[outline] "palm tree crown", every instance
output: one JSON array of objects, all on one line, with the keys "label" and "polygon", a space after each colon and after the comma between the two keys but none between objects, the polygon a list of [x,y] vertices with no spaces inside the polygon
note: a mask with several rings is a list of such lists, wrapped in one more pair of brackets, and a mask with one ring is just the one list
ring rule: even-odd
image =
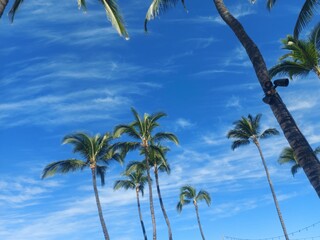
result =
[{"label": "palm tree crown", "polygon": [[102,136],[98,134],[94,136],[89,136],[88,134],[81,132],[71,134],[64,137],[63,144],[73,144],[73,153],[79,153],[85,160],[72,159],[64,160],[51,163],[46,166],[43,171],[42,178],[44,178],[55,175],[57,173],[65,174],[70,172],[82,170],[86,168],[96,169],[96,174],[101,178],[102,185],[106,184],[105,183],[105,176],[106,170],[110,161],[114,160],[122,164],[124,155],[114,148],[110,143],[113,139],[113,137],[109,132]]},{"label": "palm tree crown", "polygon": [[193,202],[194,206],[195,204],[196,206],[199,201],[205,200],[205,201],[209,207],[211,203],[211,198],[209,193],[207,191],[203,190],[200,190],[197,194],[196,189],[189,185],[187,185],[180,188],[180,199],[177,205],[177,211],[180,212],[182,211],[183,206]]},{"label": "palm tree crown", "polygon": [[283,45],[283,49],[291,51],[279,58],[279,63],[271,68],[269,72],[270,77],[273,77],[277,75],[288,75],[292,79],[293,76],[305,76],[311,71],[315,72],[320,79],[320,69],[319,65],[320,59],[320,52],[319,54],[320,46],[320,23],[315,26],[313,30],[310,34],[307,40],[296,39],[292,36],[288,34],[287,38],[282,40]]},{"label": "palm tree crown", "polygon": [[[300,164],[299,164],[297,159],[292,148],[290,147],[285,147],[282,151],[278,159],[278,163],[281,164],[291,164],[291,172],[293,176],[297,173],[298,169],[302,168],[301,167]],[[320,152],[320,147],[317,147],[314,151],[315,154],[319,154]]]},{"label": "palm tree crown", "polygon": [[262,115],[260,114],[259,114],[254,117],[253,116],[249,114],[248,117],[242,117],[241,120],[234,122],[235,127],[231,130],[228,132],[227,137],[235,139],[233,142],[231,147],[233,150],[243,145],[246,145],[250,143],[250,140],[254,141],[254,142],[258,140],[258,139],[262,139],[267,138],[274,135],[278,135],[279,133],[275,128],[271,128],[267,129],[261,133],[260,130],[260,120]]}]

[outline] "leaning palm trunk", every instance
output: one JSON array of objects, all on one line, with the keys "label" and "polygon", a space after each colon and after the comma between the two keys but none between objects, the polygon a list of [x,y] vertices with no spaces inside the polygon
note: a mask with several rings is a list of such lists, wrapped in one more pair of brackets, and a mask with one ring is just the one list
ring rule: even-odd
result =
[{"label": "leaning palm trunk", "polygon": [[172,237],[172,232],[170,222],[165,209],[162,198],[160,190],[160,188],[158,176],[158,170],[156,164],[155,167],[155,171],[154,171],[156,182],[157,191],[160,204],[163,214],[164,217],[167,225],[168,229],[169,240],[170,240],[174,239]]},{"label": "leaning palm trunk", "polygon": [[142,217],[141,209],[140,205],[139,194],[139,189],[136,189],[136,194],[138,209],[140,221],[144,237],[144,240],[147,240],[147,237],[144,224]]},{"label": "leaning palm trunk", "polygon": [[200,221],[199,213],[198,210],[198,206],[196,202],[194,202],[194,204],[196,212],[197,219],[201,235],[203,240],[205,240],[204,234],[202,228]]},{"label": "leaning palm trunk", "polygon": [[146,143],[145,145],[145,149],[146,167],[147,175],[149,191],[149,195],[150,209],[152,221],[153,229],[153,240],[155,240],[157,239],[156,232],[156,223],[154,209],[153,201],[152,190],[152,186],[150,174],[150,166],[148,156],[148,147]]},{"label": "leaning palm trunk", "polygon": [[8,0],[0,0],[0,19],[2,15],[7,4],[8,4]]},{"label": "leaning palm trunk", "polygon": [[257,147],[260,154],[261,159],[266,173],[267,178],[270,188],[273,198],[278,215],[280,221],[284,234],[286,240],[290,240],[289,239],[287,232],[282,216],[280,209],[273,186],[268,169],[263,155],[262,152],[259,142],[257,139],[254,139],[254,142]]},{"label": "leaning palm trunk", "polygon": [[[299,163],[319,197],[320,197],[320,164],[317,158],[309,144],[299,129],[293,118],[277,92],[274,91],[270,96],[272,100],[270,106],[287,140],[294,151]],[[252,40],[247,34],[238,20],[233,17],[225,6],[222,0],[213,0],[216,7],[221,17],[232,30],[235,34],[245,49],[253,65],[259,82],[262,87],[264,92],[268,95],[268,89],[264,88],[266,83],[271,83],[267,68],[263,58],[258,48]]]},{"label": "leaning palm trunk", "polygon": [[106,225],[104,220],[101,206],[99,198],[99,196],[96,181],[96,172],[95,167],[91,167],[92,175],[93,186],[95,195],[96,201],[97,206],[100,220],[104,235],[105,239],[106,240],[110,240]]}]

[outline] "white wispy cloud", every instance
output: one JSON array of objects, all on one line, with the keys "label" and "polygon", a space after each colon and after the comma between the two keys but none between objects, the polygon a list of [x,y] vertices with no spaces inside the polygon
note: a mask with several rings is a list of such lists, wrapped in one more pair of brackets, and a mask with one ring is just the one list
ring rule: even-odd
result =
[{"label": "white wispy cloud", "polygon": [[191,121],[184,118],[180,118],[176,120],[175,123],[178,129],[179,128],[183,128],[181,129],[189,128],[195,125],[195,124],[191,122]]}]

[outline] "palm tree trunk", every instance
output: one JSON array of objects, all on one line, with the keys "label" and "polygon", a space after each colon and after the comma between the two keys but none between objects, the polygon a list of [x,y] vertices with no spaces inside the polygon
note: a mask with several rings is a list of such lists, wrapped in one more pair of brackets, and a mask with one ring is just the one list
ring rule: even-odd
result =
[{"label": "palm tree trunk", "polygon": [[262,162],[266,173],[267,178],[270,188],[273,198],[278,215],[280,221],[284,234],[286,240],[290,240],[289,239],[287,232],[282,216],[280,209],[273,186],[268,169],[263,155],[262,152],[259,142],[256,138],[254,141],[254,142],[257,147],[259,151]]},{"label": "palm tree trunk", "polygon": [[[320,163],[309,144],[302,133],[300,131],[292,116],[285,105],[277,92],[274,90],[270,96],[271,100],[272,100],[270,106],[284,134],[295,154],[298,160],[299,164],[303,169],[310,182],[320,198]],[[245,49],[252,63],[259,82],[264,92],[268,94],[269,89],[265,88],[265,83],[270,82],[270,78],[268,74],[267,68],[261,53],[258,48],[252,40],[247,34],[243,27],[239,22],[239,21],[232,16],[224,4],[223,0],[213,0],[217,10],[222,18],[235,34]]]},{"label": "palm tree trunk", "polygon": [[99,196],[96,181],[96,174],[95,167],[91,167],[92,175],[93,186],[95,195],[96,202],[98,210],[100,220],[103,231],[103,232],[105,239],[106,240],[110,240],[106,225],[104,220],[101,205],[100,203]]},{"label": "palm tree trunk", "polygon": [[8,5],[8,0],[0,0],[0,19],[2,15],[4,11],[4,8],[5,10],[7,3]]},{"label": "palm tree trunk", "polygon": [[[316,65],[313,69],[314,73],[315,72],[319,79],[320,79],[320,68],[317,66]],[[0,0],[0,1],[1,1],[2,0]]]},{"label": "palm tree trunk", "polygon": [[169,219],[166,212],[163,202],[160,190],[160,188],[158,176],[158,171],[156,163],[155,165],[155,171],[154,171],[156,182],[158,196],[160,203],[161,208],[163,213],[163,215],[165,219],[168,229],[169,240],[170,240],[174,239],[172,237],[172,232]]},{"label": "palm tree trunk", "polygon": [[197,219],[201,235],[203,240],[205,240],[204,234],[202,228],[200,221],[199,213],[198,210],[198,206],[196,202],[194,202],[194,204],[196,212]]},{"label": "palm tree trunk", "polygon": [[153,201],[152,190],[152,186],[150,174],[150,168],[148,152],[148,146],[145,147],[145,151],[146,165],[148,183],[149,191],[149,195],[150,209],[152,221],[153,229],[153,240],[155,240],[157,239],[156,228],[156,223],[154,209]]},{"label": "palm tree trunk", "polygon": [[144,237],[144,240],[147,240],[147,237],[144,224],[142,217],[140,204],[139,195],[139,189],[136,189],[136,194],[138,209],[140,221]]}]

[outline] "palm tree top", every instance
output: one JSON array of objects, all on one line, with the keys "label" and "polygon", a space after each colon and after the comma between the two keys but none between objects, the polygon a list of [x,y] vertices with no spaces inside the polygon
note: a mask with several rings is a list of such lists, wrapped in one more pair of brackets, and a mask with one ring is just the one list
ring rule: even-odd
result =
[{"label": "palm tree top", "polygon": [[261,133],[260,127],[260,122],[262,115],[260,114],[255,115],[257,116],[253,116],[249,114],[248,117],[243,117],[242,115],[241,119],[233,123],[235,128],[231,130],[227,133],[227,137],[230,138],[235,139],[231,147],[233,150],[243,145],[246,145],[250,143],[250,140],[255,141],[260,138],[262,139],[267,138],[274,135],[278,135],[280,133],[275,128],[271,128],[267,129]]},{"label": "palm tree top", "polygon": [[182,207],[192,202],[196,205],[197,205],[197,203],[203,200],[205,200],[206,203],[209,207],[211,204],[211,199],[210,195],[207,191],[203,190],[201,190],[197,193],[196,189],[193,187],[189,185],[184,185],[186,186],[181,187],[180,192],[179,201],[177,205],[177,211],[180,212],[182,211]]},{"label": "palm tree top", "polygon": [[75,171],[83,170],[86,168],[90,168],[95,169],[97,174],[101,179],[102,186],[104,183],[104,179],[106,171],[111,160],[115,160],[121,164],[123,163],[124,153],[119,150],[121,149],[116,150],[111,142],[113,139],[113,135],[109,133],[103,135],[97,134],[92,136],[84,132],[77,132],[70,134],[66,135],[63,139],[63,144],[69,144],[73,145],[73,152],[81,155],[83,159],[81,160],[73,158],[65,160],[62,160],[48,164],[44,169],[42,175],[42,179],[55,175],[57,173],[64,174]]}]

